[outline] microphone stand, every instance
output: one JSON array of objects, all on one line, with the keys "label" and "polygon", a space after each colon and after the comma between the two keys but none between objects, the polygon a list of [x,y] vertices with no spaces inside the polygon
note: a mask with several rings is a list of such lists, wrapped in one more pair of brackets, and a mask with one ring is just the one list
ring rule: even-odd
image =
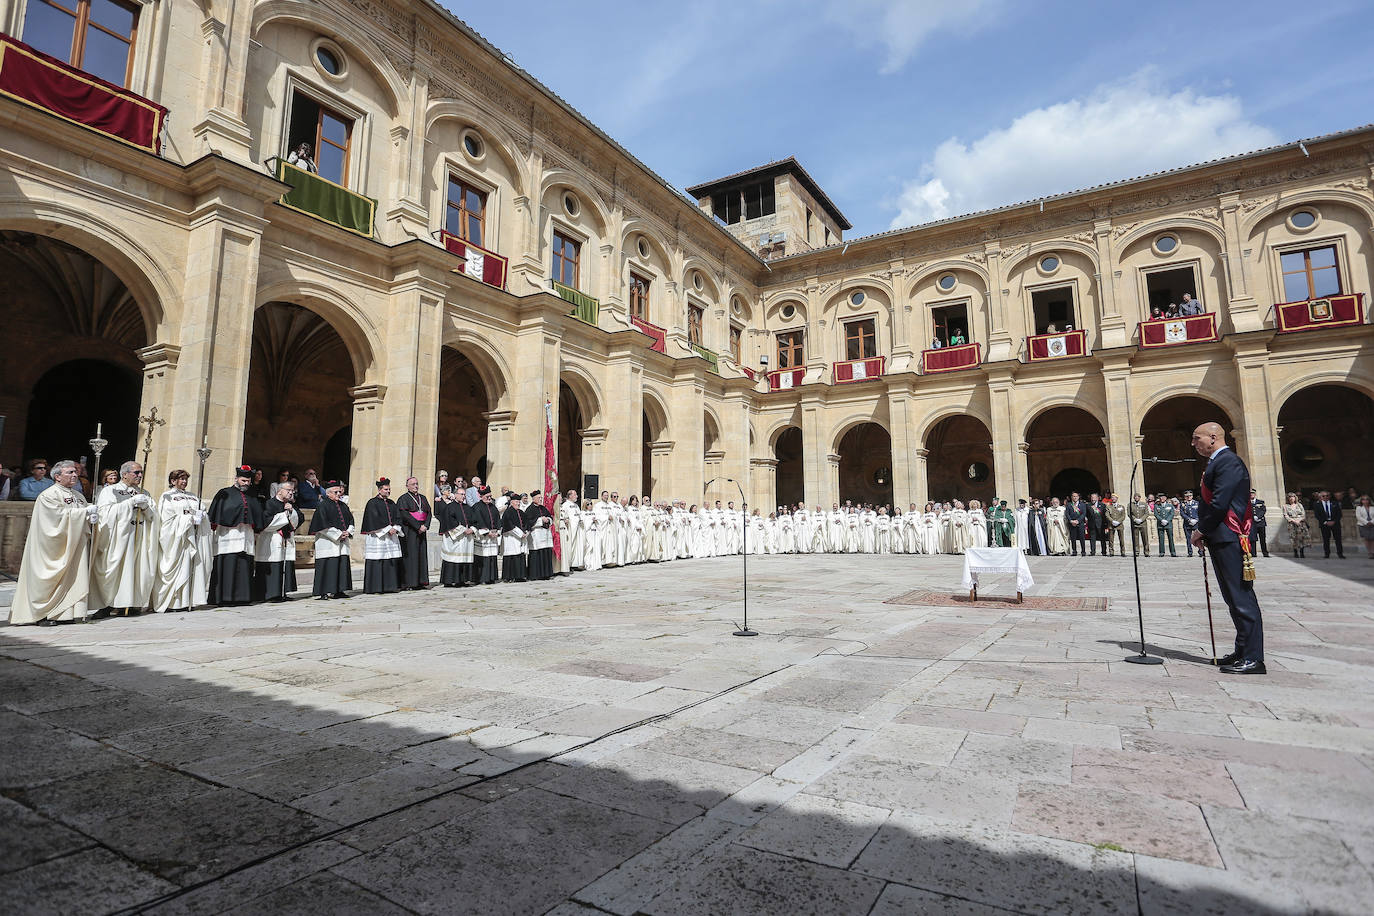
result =
[{"label": "microphone stand", "polygon": [[758,635],[757,631],[750,629],[748,625],[747,592],[747,573],[748,541],[747,536],[749,524],[748,507],[740,484],[732,478],[718,478],[713,478],[704,485],[703,492],[703,501],[709,486],[718,480],[724,479],[729,482],[735,483],[740,494],[743,514],[742,537],[743,579],[743,625],[731,634],[740,637],[752,637]]},{"label": "microphone stand", "polygon": [[[1160,665],[1164,660],[1160,657],[1148,655],[1146,651],[1145,638],[1143,623],[1143,606],[1141,596],[1138,566],[1139,546],[1140,538],[1136,537],[1132,523],[1132,555],[1140,637],[1140,654],[1126,657],[1125,662],[1144,665]],[[1134,484],[1140,463],[1138,458],[1133,467],[1129,489],[1133,500],[1135,493]],[[1128,514],[1127,522],[1132,522]],[[1143,532],[1141,537],[1146,536]]]}]

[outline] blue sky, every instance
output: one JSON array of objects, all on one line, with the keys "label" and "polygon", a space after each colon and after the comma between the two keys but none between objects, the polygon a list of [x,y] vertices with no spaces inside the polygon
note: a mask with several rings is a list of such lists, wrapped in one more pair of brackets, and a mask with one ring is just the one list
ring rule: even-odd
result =
[{"label": "blue sky", "polygon": [[1374,71],[1367,56],[1374,45],[1374,20],[1367,2],[1097,2],[977,0],[700,0],[684,3],[581,0],[577,3],[475,4],[445,0],[447,7],[679,189],[794,154],[854,224],[854,237],[1374,122]]}]

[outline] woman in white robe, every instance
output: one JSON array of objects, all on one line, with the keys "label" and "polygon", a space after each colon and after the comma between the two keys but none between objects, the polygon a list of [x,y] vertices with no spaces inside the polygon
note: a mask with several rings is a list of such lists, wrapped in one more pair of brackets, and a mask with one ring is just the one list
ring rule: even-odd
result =
[{"label": "woman in white robe", "polygon": [[954,552],[952,538],[952,521],[953,505],[944,502],[938,509],[940,532],[940,554],[950,554]]},{"label": "woman in white robe", "polygon": [[962,502],[955,501],[955,508],[951,511],[950,530],[950,552],[956,554],[963,554],[971,543],[971,533],[969,515]]},{"label": "woman in white robe", "polygon": [[795,517],[785,510],[777,515],[776,526],[775,547],[776,553],[783,554],[796,553],[797,526]]},{"label": "woman in white robe", "polygon": [[600,529],[603,519],[594,509],[592,501],[586,499],[577,518],[581,527],[581,537],[582,543],[581,558],[584,570],[589,572],[602,569],[601,557],[602,537]]},{"label": "woman in white robe", "polygon": [[159,553],[150,606],[155,612],[184,611],[207,603],[209,577],[213,558],[211,547],[211,528],[200,499],[187,491],[189,472],[175,469],[169,476],[171,486],[159,499],[157,506],[158,520]]},{"label": "woman in white robe", "polygon": [[797,553],[811,553],[813,540],[812,531],[812,517],[802,504],[792,514],[792,540],[793,551]]},{"label": "woman in white robe", "polygon": [[766,519],[762,517],[759,509],[753,509],[748,520],[748,553],[756,556],[774,553],[771,529],[775,520],[772,514]]},{"label": "woman in white robe", "polygon": [[558,572],[567,572],[585,567],[584,556],[585,552],[582,523],[580,518],[581,512],[575,498],[565,498],[560,503],[558,510],[558,525],[560,538],[561,554],[558,560]]},{"label": "woman in white robe", "polygon": [[876,522],[877,514],[870,509],[865,508],[858,512],[859,552],[870,554],[875,553]]},{"label": "woman in white robe", "polygon": [[811,544],[809,553],[824,553],[829,552],[829,533],[826,513],[817,504],[814,508],[811,517]]},{"label": "woman in white robe", "polygon": [[927,503],[921,517],[921,529],[922,545],[921,552],[928,555],[936,555],[942,552],[941,543],[941,528],[940,515],[936,510],[935,503]]},{"label": "woman in white robe", "polygon": [[904,516],[903,536],[905,553],[914,555],[924,553],[924,547],[922,533],[922,515],[913,502]]},{"label": "woman in white robe", "polygon": [[976,547],[988,547],[987,526],[987,519],[981,504],[978,500],[970,500],[968,514],[970,539],[967,546]]},{"label": "woman in white robe", "polygon": [[883,554],[893,554],[893,536],[892,519],[888,514],[885,506],[880,508],[873,520],[874,530],[874,553]]}]

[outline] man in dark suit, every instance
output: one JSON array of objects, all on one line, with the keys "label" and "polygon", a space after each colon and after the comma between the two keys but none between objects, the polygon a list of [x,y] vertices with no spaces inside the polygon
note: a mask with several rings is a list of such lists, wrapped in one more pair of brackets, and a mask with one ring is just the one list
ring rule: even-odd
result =
[{"label": "man in dark suit", "polygon": [[1252,557],[1256,555],[1257,550],[1261,552],[1267,559],[1269,555],[1267,545],[1267,507],[1264,500],[1258,498],[1256,490],[1252,489],[1250,496],[1253,515],[1253,523],[1251,531],[1250,542]]},{"label": "man in dark suit", "polygon": [[1072,556],[1087,555],[1085,538],[1086,524],[1086,507],[1081,501],[1079,493],[1074,492],[1065,508],[1065,519],[1068,525],[1071,551]]},{"label": "man in dark suit", "polygon": [[1338,558],[1344,559],[1341,529],[1342,510],[1339,499],[1333,499],[1328,491],[1321,491],[1313,505],[1313,511],[1321,533],[1325,555],[1328,559],[1331,554],[1331,540],[1334,538]]},{"label": "man in dark suit", "polygon": [[1195,546],[1207,544],[1221,594],[1228,607],[1237,632],[1234,652],[1220,660],[1220,671],[1237,674],[1264,674],[1262,619],[1252,582],[1243,578],[1248,541],[1242,547],[1242,538],[1248,537],[1252,514],[1249,496],[1250,478],[1244,463],[1225,443],[1224,431],[1218,423],[1210,422],[1196,427],[1191,443],[1199,455],[1209,459],[1202,480],[1198,527],[1191,537]]},{"label": "man in dark suit", "polygon": [[1103,557],[1108,554],[1108,546],[1105,532],[1106,524],[1105,511],[1106,507],[1100,500],[1099,494],[1093,493],[1090,497],[1090,502],[1086,509],[1086,518],[1087,536],[1090,542],[1091,552],[1095,557],[1100,543]]}]

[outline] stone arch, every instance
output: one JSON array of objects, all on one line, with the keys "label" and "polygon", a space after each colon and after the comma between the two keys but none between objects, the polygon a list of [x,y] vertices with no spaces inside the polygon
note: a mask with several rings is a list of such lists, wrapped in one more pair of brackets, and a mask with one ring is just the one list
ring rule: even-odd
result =
[{"label": "stone arch", "polygon": [[300,0],[268,0],[254,8],[251,32],[255,39],[271,23],[280,21],[289,22],[326,35],[350,52],[378,78],[387,91],[388,116],[397,118],[404,107],[403,103],[409,96],[408,85],[365,29],[358,26],[355,21],[314,3],[305,3]]},{"label": "stone arch", "polygon": [[560,369],[559,382],[566,384],[577,400],[585,428],[597,427],[602,419],[603,399],[597,382],[588,370],[577,364],[565,360]]},{"label": "stone arch", "polygon": [[1067,472],[1073,471],[1083,479],[1090,477],[1104,486],[1110,479],[1110,461],[1106,443],[1107,424],[1084,405],[1062,402],[1038,411],[1024,426],[1023,440],[1026,444],[1027,493],[1063,496],[1055,490],[1055,481]]},{"label": "stone arch", "polygon": [[1374,447],[1374,395],[1360,386],[1341,381],[1307,381],[1305,385],[1290,392],[1274,413],[1278,432],[1279,459],[1284,490],[1308,497],[1323,489],[1330,490],[1335,498],[1343,497],[1348,487],[1355,487],[1359,495],[1374,490],[1374,477],[1368,455]]},{"label": "stone arch", "polygon": [[646,385],[642,389],[643,411],[645,415],[649,420],[656,441],[662,441],[666,439],[669,433],[669,412],[663,396],[653,388]]},{"label": "stone arch", "polygon": [[1095,272],[1100,272],[1100,263],[1096,249],[1084,243],[1069,239],[1049,239],[1031,243],[1027,250],[1009,264],[1004,266],[1004,276],[1009,278],[1026,264],[1044,254],[1065,251],[1071,251],[1088,259]]},{"label": "stone arch", "polygon": [[948,272],[966,272],[978,277],[982,285],[982,291],[986,294],[991,285],[990,275],[982,265],[969,260],[944,259],[922,267],[906,286],[907,299],[914,298],[919,287],[928,280],[936,275]]},{"label": "stone arch", "polygon": [[[927,452],[926,465],[929,497],[936,500],[977,498],[985,502],[995,495],[995,473],[997,457],[993,452],[991,422],[970,408],[943,411],[928,419],[922,430],[918,441]],[[981,466],[982,476],[971,476],[969,472]],[[1011,460],[1009,455],[1001,460]]]},{"label": "stone arch", "polygon": [[942,422],[953,417],[967,416],[979,421],[986,428],[990,431],[992,425],[991,414],[977,408],[971,404],[959,406],[953,406],[939,409],[924,418],[915,438],[917,442],[925,443],[932,431]]},{"label": "stone arch", "polygon": [[1320,384],[1329,384],[1352,388],[1374,399],[1374,374],[1360,371],[1352,366],[1349,370],[1327,370],[1310,373],[1287,383],[1276,392],[1272,402],[1275,408],[1275,417],[1291,397],[1303,390]]},{"label": "stone arch", "polygon": [[[1183,396],[1194,397],[1210,403],[1224,413],[1231,422],[1238,422],[1244,415],[1239,403],[1226,396],[1210,390],[1204,391],[1194,384],[1181,383],[1154,390],[1150,395],[1137,409],[1141,424],[1152,409],[1170,399]],[[1208,418],[1199,418],[1200,423]]]},{"label": "stone arch", "polygon": [[[1181,386],[1175,386],[1152,399],[1142,411],[1136,429],[1140,458],[1156,457],[1176,460],[1169,463],[1141,462],[1136,492],[1177,494],[1186,489],[1196,489],[1197,482],[1206,465],[1206,460],[1198,457],[1191,445],[1192,430],[1199,424],[1213,419],[1222,424],[1228,446],[1237,447],[1231,432],[1243,421],[1243,413],[1224,403],[1226,399]],[[1201,415],[1197,412],[1180,417],[1170,401],[1198,401],[1211,407],[1223,415]],[[1119,489],[1127,484],[1118,481],[1118,494],[1124,498],[1126,494]]]},{"label": "stone arch", "polygon": [[[1374,204],[1366,197],[1355,192],[1328,188],[1315,188],[1307,190],[1295,192],[1290,195],[1281,195],[1275,199],[1257,208],[1251,213],[1243,217],[1240,222],[1240,233],[1243,238],[1249,239],[1264,220],[1281,211],[1303,204],[1319,205],[1326,201],[1351,207],[1363,213],[1374,224]],[[1350,227],[1358,232],[1360,227]]]},{"label": "stone arch", "polygon": [[93,217],[90,213],[50,201],[36,201],[25,198],[0,198],[0,209],[9,215],[0,220],[0,229],[31,234],[52,239],[81,250],[107,267],[128,289],[142,316],[146,341],[152,342],[166,339],[170,331],[168,305],[180,305],[180,295],[172,279],[151,252],[132,235],[112,223]]},{"label": "stone arch", "polygon": [[719,417],[709,405],[703,405],[703,441],[707,451],[712,451],[711,446],[715,445],[718,449],[724,446],[722,427]]},{"label": "stone arch", "polygon": [[874,423],[882,427],[890,434],[888,419],[879,412],[872,411],[865,413],[856,413],[848,415],[833,427],[830,439],[830,453],[836,453],[843,438],[851,430],[866,423]]},{"label": "stone arch", "polygon": [[[706,299],[709,303],[718,304],[722,301],[720,287],[713,275],[713,269],[699,256],[692,255],[683,259],[679,281],[680,287],[686,295],[694,294]],[[701,290],[697,290],[689,280],[690,275],[694,270],[701,273],[703,280],[703,286]]]},{"label": "stone arch", "polygon": [[441,345],[457,349],[471,361],[486,391],[488,399],[488,410],[494,411],[508,408],[511,394],[510,380],[516,377],[502,354],[483,336],[471,328],[450,325],[445,329]]},{"label": "stone arch", "polygon": [[[673,259],[667,245],[662,240],[654,226],[645,219],[637,218],[630,218],[621,226],[620,241],[622,251],[628,251],[631,238],[636,235],[643,236],[665,266],[665,270],[671,270]],[[637,250],[632,253],[637,257]]]},{"label": "stone arch", "polygon": [[272,302],[284,302],[302,306],[327,321],[345,343],[354,371],[356,385],[368,384],[379,368],[374,357],[382,348],[374,328],[359,306],[333,288],[320,283],[284,278],[259,285],[254,311]]},{"label": "stone arch", "polygon": [[[582,205],[588,208],[587,212],[591,215],[599,227],[599,232],[604,236],[610,225],[610,218],[600,194],[589,180],[572,171],[564,169],[554,169],[544,173],[541,179],[539,198],[541,202],[554,187],[565,186],[577,192]],[[563,212],[560,206],[558,212]]]},{"label": "stone arch", "polygon": [[840,456],[837,470],[838,496],[841,501],[852,501],[856,503],[870,503],[876,506],[893,504],[894,492],[892,469],[893,461],[893,444],[889,426],[877,417],[866,417],[853,422],[842,423],[839,434],[834,441],[833,454]]},{"label": "stone arch", "polygon": [[450,119],[464,122],[471,125],[482,133],[484,142],[507,166],[516,184],[514,189],[517,194],[524,194],[529,180],[523,157],[518,154],[519,144],[509,132],[486,113],[464,100],[445,98],[432,102],[425,116],[425,131],[427,137],[439,122]]},{"label": "stone arch", "polygon": [[850,277],[842,280],[839,287],[834,293],[826,306],[828,308],[840,299],[845,298],[856,289],[871,289],[879,292],[888,298],[889,302],[896,302],[896,292],[893,285],[873,276]]},{"label": "stone arch", "polygon": [[1021,425],[1021,441],[1027,441],[1028,432],[1037,419],[1050,410],[1061,407],[1070,407],[1082,410],[1098,421],[1104,432],[1109,428],[1109,424],[1105,405],[1093,401],[1060,394],[1044,396],[1022,413],[1023,421]]},{"label": "stone arch", "polygon": [[1226,247],[1225,235],[1219,225],[1203,219],[1186,216],[1166,216],[1146,223],[1130,231],[1114,244],[1113,249],[1114,253],[1119,255],[1141,240],[1168,230],[1188,230],[1200,232],[1211,238],[1217,245],[1219,251],[1224,251]]},{"label": "stone arch", "polygon": [[[765,321],[772,319],[790,324],[803,323],[809,321],[809,307],[804,297],[792,291],[786,291],[767,298],[764,304],[764,317]],[[781,310],[790,303],[795,309],[795,315],[789,319],[781,318]]]}]

